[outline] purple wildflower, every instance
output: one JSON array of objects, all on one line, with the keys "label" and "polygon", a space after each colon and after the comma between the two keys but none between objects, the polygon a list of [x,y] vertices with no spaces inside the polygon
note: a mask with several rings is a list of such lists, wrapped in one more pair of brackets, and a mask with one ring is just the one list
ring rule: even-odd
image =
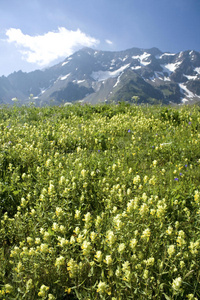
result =
[{"label": "purple wildflower", "polygon": [[178,181],[179,179],[177,177],[173,180]]}]

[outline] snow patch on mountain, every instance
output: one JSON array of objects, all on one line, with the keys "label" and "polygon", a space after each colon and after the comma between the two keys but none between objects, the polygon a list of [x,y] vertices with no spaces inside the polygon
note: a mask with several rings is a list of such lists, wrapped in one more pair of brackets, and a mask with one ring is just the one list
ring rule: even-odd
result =
[{"label": "snow patch on mountain", "polygon": [[136,70],[141,69],[141,66],[134,66],[136,67],[131,67],[132,70]]},{"label": "snow patch on mountain", "polygon": [[181,51],[178,56],[178,58],[182,58],[184,56],[184,52],[182,51]]},{"label": "snow patch on mountain", "polygon": [[163,80],[166,81],[171,81],[169,77],[164,77]]},{"label": "snow patch on mountain", "polygon": [[63,66],[69,63],[69,61],[65,61],[67,62],[63,62],[62,65]]},{"label": "snow patch on mountain", "polygon": [[64,76],[60,77],[60,80],[65,80],[69,77],[71,73],[68,74]]},{"label": "snow patch on mountain", "polygon": [[150,58],[148,57],[152,55],[146,52],[145,51],[142,55],[132,56],[133,59],[136,59],[140,61],[140,65],[143,66],[144,66],[148,65],[152,62],[147,60]]},{"label": "snow patch on mountain", "polygon": [[122,60],[123,61],[127,60],[128,56],[127,54]]},{"label": "snow patch on mountain", "polygon": [[191,56],[191,60],[194,61],[195,59],[195,52],[194,51],[190,51],[189,55]]},{"label": "snow patch on mountain", "polygon": [[112,87],[114,88],[119,84],[120,80],[121,77],[124,72],[122,72],[118,77],[116,82],[114,86]]},{"label": "snow patch on mountain", "polygon": [[185,93],[188,95],[185,95],[189,98],[191,98],[195,97],[195,94],[190,91],[184,84],[180,83],[179,82],[179,86],[182,93],[185,94]]},{"label": "snow patch on mountain", "polygon": [[193,76],[183,74],[183,76],[187,78],[189,80],[195,80],[199,77],[197,75]]},{"label": "snow patch on mountain", "polygon": [[199,74],[200,74],[200,67],[197,67],[193,70],[196,72]]},{"label": "snow patch on mountain", "polygon": [[164,53],[155,57],[158,59],[161,59],[165,56],[174,56],[177,54],[171,53]]},{"label": "snow patch on mountain", "polygon": [[130,66],[130,64],[126,64],[128,65],[125,65],[118,69],[114,71],[105,71],[99,70],[101,71],[92,72],[92,74],[90,76],[96,81],[103,81],[108,79],[109,78],[114,78],[120,75],[124,70]]},{"label": "snow patch on mountain", "polygon": [[180,60],[180,62],[165,64],[167,65],[161,65],[161,68],[162,66],[164,72],[166,72],[170,75],[171,73],[175,72],[175,71],[179,66],[182,62]]},{"label": "snow patch on mountain", "polygon": [[192,100],[194,98],[199,98],[200,100],[200,96],[196,94],[195,94],[188,89],[184,84],[180,83],[179,82],[179,86],[181,91],[185,96],[187,98],[182,98],[182,102],[184,103],[188,101],[188,100]]},{"label": "snow patch on mountain", "polygon": [[182,62],[181,61],[179,62],[168,64],[166,64],[165,67],[167,69],[171,72],[175,72],[175,71],[179,66]]},{"label": "snow patch on mountain", "polygon": [[167,77],[161,72],[155,71],[153,76],[148,79],[154,82],[156,82],[158,80],[167,81],[171,81],[169,77]]},{"label": "snow patch on mountain", "polygon": [[46,89],[44,88],[40,88],[40,94],[42,94],[46,92]]}]

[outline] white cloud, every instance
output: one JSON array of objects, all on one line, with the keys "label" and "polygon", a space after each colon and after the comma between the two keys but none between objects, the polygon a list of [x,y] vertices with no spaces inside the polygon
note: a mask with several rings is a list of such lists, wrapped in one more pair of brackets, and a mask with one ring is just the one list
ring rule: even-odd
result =
[{"label": "white cloud", "polygon": [[78,29],[75,31],[69,30],[63,27],[59,27],[57,31],[51,31],[43,35],[31,36],[23,33],[20,29],[11,28],[6,31],[7,38],[8,37],[7,41],[10,43],[15,43],[15,44],[23,56],[23,59],[31,63],[35,63],[41,66],[44,66],[57,59],[62,57],[66,57],[70,55],[75,51],[83,47],[91,47],[96,46],[99,42],[98,40],[82,32]]},{"label": "white cloud", "polygon": [[112,45],[114,43],[110,40],[107,39],[105,40],[107,44]]}]

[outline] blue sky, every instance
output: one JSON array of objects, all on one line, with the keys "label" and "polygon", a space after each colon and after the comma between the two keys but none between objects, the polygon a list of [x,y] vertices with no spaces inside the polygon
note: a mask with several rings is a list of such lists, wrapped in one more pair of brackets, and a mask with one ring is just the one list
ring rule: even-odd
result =
[{"label": "blue sky", "polygon": [[0,75],[6,76],[12,72],[20,70],[27,72],[37,69],[42,69],[61,61],[76,51],[86,46],[101,50],[116,51],[136,47],[147,49],[155,46],[164,52],[168,51],[174,53],[184,50],[193,50],[200,51],[200,0],[2,0],[0,5]]}]

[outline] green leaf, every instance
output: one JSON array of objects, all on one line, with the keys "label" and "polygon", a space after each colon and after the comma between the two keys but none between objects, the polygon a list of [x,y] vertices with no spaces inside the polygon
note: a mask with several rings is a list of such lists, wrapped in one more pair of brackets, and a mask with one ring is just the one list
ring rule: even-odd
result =
[{"label": "green leaf", "polygon": [[54,231],[50,228],[48,228],[48,232],[50,235],[54,235]]},{"label": "green leaf", "polygon": [[163,295],[164,295],[166,300],[171,300],[171,297],[167,296],[164,292]]}]

